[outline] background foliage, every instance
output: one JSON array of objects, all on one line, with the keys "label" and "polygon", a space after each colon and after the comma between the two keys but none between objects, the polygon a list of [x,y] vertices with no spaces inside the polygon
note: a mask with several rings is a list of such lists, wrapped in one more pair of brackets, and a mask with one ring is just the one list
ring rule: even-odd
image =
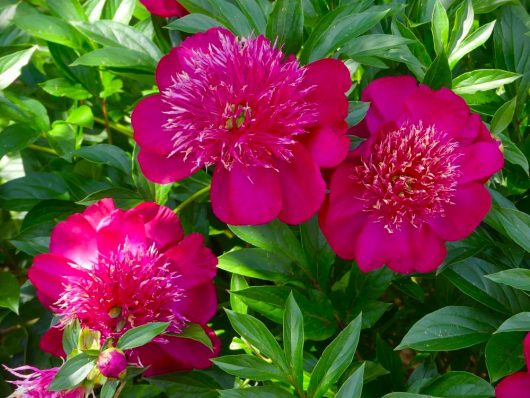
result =
[{"label": "background foliage", "polygon": [[[290,396],[352,398],[493,397],[492,383],[523,367],[522,338],[530,328],[530,227],[528,101],[530,82],[530,20],[527,0],[275,0],[179,0],[192,13],[170,21],[150,15],[136,0],[0,0],[0,246],[0,362],[12,366],[30,363],[45,368],[58,363],[38,349],[38,339],[53,320],[35,298],[34,290],[25,277],[33,255],[47,251],[50,231],[58,221],[103,197],[113,197],[122,208],[153,200],[176,209],[187,232],[201,232],[220,259],[218,278],[219,311],[212,324],[223,340],[223,353],[210,370],[135,381],[124,389],[122,397],[286,397]],[[297,54],[303,64],[328,56],[344,59],[355,83],[350,95],[349,125],[360,122],[370,105],[359,101],[360,90],[377,76],[410,74],[434,88],[445,86],[460,94],[503,143],[506,166],[489,184],[495,203],[485,222],[467,240],[448,244],[449,255],[436,275],[400,276],[386,269],[364,274],[353,263],[336,258],[321,234],[315,219],[295,228],[276,222],[260,227],[235,227],[222,224],[211,214],[207,192],[210,177],[206,170],[176,184],[157,185],[147,181],[139,171],[129,118],[136,101],[155,90],[153,74],[158,59],[188,35],[215,26],[225,26],[238,35],[263,34],[282,45],[285,52]],[[9,386],[0,380],[0,394],[9,394]]]}]

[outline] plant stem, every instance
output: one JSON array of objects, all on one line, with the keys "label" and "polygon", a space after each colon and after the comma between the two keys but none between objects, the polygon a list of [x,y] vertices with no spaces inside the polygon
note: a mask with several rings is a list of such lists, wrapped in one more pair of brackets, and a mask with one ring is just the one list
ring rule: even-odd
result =
[{"label": "plant stem", "polygon": [[113,397],[114,398],[118,398],[124,388],[126,384],[125,380],[124,382],[122,382],[116,391]]},{"label": "plant stem", "polygon": [[174,212],[178,214],[179,213],[185,208],[195,201],[195,200],[199,199],[210,191],[211,186],[207,184],[207,186],[197,191],[182,202],[175,208]]},{"label": "plant stem", "polygon": [[105,121],[104,119],[98,117],[94,117],[94,120],[98,123],[108,128],[115,130],[115,131],[130,137],[132,137],[133,133],[132,129],[129,127],[116,123],[110,121],[106,122]]},{"label": "plant stem", "polygon": [[51,148],[46,147],[38,145],[32,144],[31,144],[26,147],[28,148],[37,151],[53,155],[57,155],[57,153]]}]

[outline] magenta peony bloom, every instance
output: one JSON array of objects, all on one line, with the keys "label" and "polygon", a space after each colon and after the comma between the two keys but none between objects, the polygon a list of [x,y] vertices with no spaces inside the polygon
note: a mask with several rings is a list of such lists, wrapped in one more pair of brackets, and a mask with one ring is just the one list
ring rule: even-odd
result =
[{"label": "magenta peony bloom", "polygon": [[435,91],[424,85],[419,86],[411,76],[380,78],[369,84],[363,92],[362,100],[371,102],[366,118],[354,132],[367,138],[332,175],[329,195],[320,214],[320,225],[330,245],[339,256],[346,259],[356,259],[360,268],[366,272],[385,265],[399,273],[431,272],[441,264],[446,255],[445,241],[462,240],[475,229],[490,210],[491,198],[484,184],[488,178],[503,167],[503,157],[498,142],[494,140],[478,115],[471,113],[464,100],[446,88]]},{"label": "magenta peony bloom", "polygon": [[84,389],[81,387],[65,391],[48,391],[48,389],[59,369],[60,368],[54,368],[42,370],[31,366],[24,366],[13,369],[8,368],[4,366],[5,369],[12,374],[21,380],[11,381],[8,382],[16,386],[16,390],[7,398],[83,398],[85,395]]},{"label": "magenta peony bloom", "polygon": [[240,225],[267,223],[276,217],[290,224],[301,223],[317,212],[324,198],[326,187],[319,168],[334,167],[344,159],[349,147],[349,140],[345,135],[348,104],[345,94],[351,84],[349,72],[340,60],[323,59],[302,68],[294,57],[287,57],[264,37],[238,38],[225,29],[213,28],[187,39],[161,60],[157,68],[156,77],[160,94],[142,99],[132,114],[134,137],[140,147],[139,160],[143,172],[152,182],[165,183],[186,178],[203,166],[215,165],[211,190],[212,208],[217,217],[226,223]]},{"label": "magenta peony bloom", "polygon": [[187,10],[176,0],[139,0],[147,9],[151,13],[158,16],[165,17],[180,17],[188,14]]},{"label": "magenta peony bloom", "polygon": [[528,333],[524,341],[524,351],[527,367],[527,372],[518,372],[503,379],[496,387],[496,398],[530,398],[530,333]]},{"label": "magenta peony bloom", "polygon": [[[100,332],[103,341],[108,338],[118,339],[126,330],[151,322],[170,322],[167,332],[178,335],[190,322],[202,325],[210,337],[215,348],[213,352],[207,347],[193,340],[167,335],[160,336],[144,347],[127,352],[129,362],[149,367],[147,375],[209,367],[211,358],[219,351],[219,340],[206,324],[216,312],[216,294],[212,280],[216,273],[217,258],[203,244],[204,238],[198,233],[185,237],[177,216],[168,208],[151,203],[143,203],[128,211],[115,209],[112,199],[105,199],[87,208],[83,213],[73,215],[56,226],[51,234],[50,253],[37,255],[29,272],[29,278],[35,287],[40,301],[60,317],[62,326],[75,319],[79,319],[81,325]],[[41,347],[48,352],[59,355],[60,335],[57,328],[53,328],[42,338]]]},{"label": "magenta peony bloom", "polygon": [[123,351],[115,348],[108,348],[100,353],[97,360],[97,367],[101,374],[106,377],[111,378],[118,379],[124,377],[126,373],[127,367],[127,360],[125,355]]}]

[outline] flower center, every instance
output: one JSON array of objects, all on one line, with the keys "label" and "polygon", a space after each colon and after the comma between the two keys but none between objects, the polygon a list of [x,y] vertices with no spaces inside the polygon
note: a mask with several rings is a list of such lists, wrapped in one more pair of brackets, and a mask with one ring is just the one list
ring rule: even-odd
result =
[{"label": "flower center", "polygon": [[173,143],[173,154],[180,154],[200,166],[221,162],[228,169],[235,162],[250,166],[274,167],[275,159],[289,160],[292,155],[292,146],[295,142],[295,136],[306,133],[308,126],[316,121],[316,104],[304,100],[311,88],[303,87],[304,71],[293,57],[286,60],[281,51],[273,47],[269,41],[263,37],[240,39],[219,31],[219,40],[214,41],[206,48],[193,48],[184,58],[182,70],[173,76],[173,84],[161,93],[168,106],[168,121],[164,127],[171,135]]},{"label": "flower center", "polygon": [[184,294],[178,283],[179,275],[169,269],[169,263],[152,247],[148,249],[131,247],[126,244],[107,258],[100,257],[98,261],[82,280],[72,279],[65,287],[64,292],[56,304],[56,311],[62,318],[62,323],[67,323],[76,318],[85,326],[101,332],[103,338],[117,337],[127,330],[151,322],[172,322],[167,331],[175,333],[181,332],[187,320],[175,310],[175,304]]},{"label": "flower center", "polygon": [[401,128],[390,131],[381,130],[375,138],[369,158],[362,158],[362,164],[355,168],[352,179],[364,187],[362,199],[365,203],[364,210],[375,215],[389,233],[399,230],[403,223],[408,223],[417,228],[430,217],[443,215],[447,204],[451,203],[455,192],[459,173],[456,159],[460,156],[457,152],[458,144],[448,138],[445,133],[437,131],[434,126],[424,127],[421,122],[417,124],[403,124]]}]

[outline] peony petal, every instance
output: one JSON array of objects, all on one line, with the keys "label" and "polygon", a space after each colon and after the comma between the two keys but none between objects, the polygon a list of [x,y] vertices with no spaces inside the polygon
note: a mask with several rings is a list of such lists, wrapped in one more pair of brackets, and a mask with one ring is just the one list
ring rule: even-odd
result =
[{"label": "peony petal", "polygon": [[530,398],[530,374],[526,372],[519,372],[505,378],[496,386],[495,393],[496,398]]},{"label": "peony petal", "polygon": [[162,17],[180,17],[188,14],[187,10],[183,6],[179,4],[177,0],[140,0],[141,3],[147,8],[149,12],[155,15]]},{"label": "peony petal", "polygon": [[351,79],[349,71],[342,61],[334,59],[322,59],[305,66],[306,73],[304,76],[303,87],[311,88],[306,97],[307,101],[316,103],[318,106],[318,124],[334,124],[345,119],[348,113],[348,102],[345,93],[351,86]]},{"label": "peony petal", "polygon": [[293,157],[287,162],[283,161],[278,164],[280,175],[282,190],[282,209],[279,215],[279,219],[284,222],[291,224],[299,224],[307,220],[318,211],[324,199],[326,191],[326,185],[318,167],[305,148],[299,144],[293,147]]},{"label": "peony petal", "polygon": [[210,338],[214,347],[213,351],[201,343],[194,340],[170,336],[166,336],[162,339],[157,339],[141,347],[134,349],[132,361],[137,360],[144,366],[150,366],[144,374],[146,377],[169,373],[183,371],[189,371],[195,369],[204,369],[209,368],[212,364],[210,360],[219,354],[220,348],[220,341],[213,331],[205,326],[203,326]]},{"label": "peony petal", "polygon": [[202,50],[205,52],[209,51],[210,46],[221,48],[223,47],[222,40],[235,40],[235,35],[231,31],[225,28],[221,27],[212,27],[206,31],[197,33],[190,36],[185,39],[181,44],[181,48],[190,49],[195,51],[198,50]]},{"label": "peony petal", "polygon": [[84,267],[89,268],[93,262],[97,257],[97,250],[96,231],[83,215],[79,214],[73,214],[64,221],[57,224],[51,233],[50,244],[50,253],[60,255],[65,257]]},{"label": "peony petal", "polygon": [[442,239],[450,241],[462,240],[474,231],[487,214],[491,206],[491,197],[487,189],[481,183],[472,183],[461,186],[458,186],[453,200],[454,204],[448,205],[445,209],[445,215],[429,221],[430,226]]},{"label": "peony petal", "polygon": [[365,272],[378,268],[385,264],[396,272],[406,274],[416,272],[432,272],[441,264],[446,254],[444,242],[425,224],[418,228],[405,224],[401,225],[400,229],[390,233],[386,230],[381,222],[367,222],[359,236],[356,249],[358,266]]},{"label": "peony petal", "polygon": [[183,160],[181,155],[177,154],[169,157],[151,152],[141,149],[138,155],[138,160],[142,171],[148,179],[154,182],[162,184],[168,183],[180,180],[189,176],[195,172],[199,168],[196,164],[192,164]]},{"label": "peony petal", "polygon": [[530,333],[528,333],[525,338],[524,341],[523,348],[524,346],[524,354],[526,362],[527,370],[528,368],[530,373]]},{"label": "peony petal", "polygon": [[[399,76],[395,77],[385,77],[377,79],[367,85],[362,94],[362,101],[371,103],[370,107],[364,120],[368,131],[374,134],[384,124],[398,119],[403,110],[405,102],[409,96],[416,92],[418,88],[416,80],[410,76]],[[363,137],[366,129],[363,128]]]},{"label": "peony petal", "polygon": [[349,138],[345,135],[347,128],[346,122],[341,122],[335,126],[324,126],[318,128],[306,135],[301,137],[301,141],[307,149],[319,167],[326,168],[334,167],[344,160],[348,152],[350,144]]},{"label": "peony petal", "polygon": [[83,278],[86,272],[72,266],[70,262],[65,258],[59,255],[46,253],[38,255],[34,258],[33,263],[28,272],[28,276],[31,282],[35,287],[37,292],[37,296],[43,305],[49,308],[58,300],[64,291],[64,284],[71,278]]},{"label": "peony petal", "polygon": [[210,249],[204,246],[204,238],[201,234],[193,233],[186,237],[177,245],[169,249],[165,254],[171,262],[172,269],[178,272],[182,276],[179,280],[179,285],[186,289],[206,283],[211,282],[216,275],[217,267],[217,259]]},{"label": "peony petal", "polygon": [[168,115],[165,113],[169,106],[163,100],[160,95],[153,95],[144,98],[137,104],[132,113],[131,118],[131,122],[134,132],[134,139],[141,148],[155,154],[163,155],[165,158],[173,149],[173,142],[172,138],[174,133],[164,128],[168,121]]},{"label": "peony petal", "polygon": [[460,138],[462,133],[463,127],[466,127],[465,121],[469,119],[470,113],[469,108],[463,99],[450,90],[445,88],[435,91],[424,85],[420,85],[420,87],[406,99],[405,106],[405,111],[397,120],[401,123],[406,122],[417,123],[421,122],[425,127],[434,125],[438,131],[447,133],[451,137]]},{"label": "peony petal", "polygon": [[364,203],[360,198],[362,197],[362,187],[357,186],[350,178],[353,172],[354,163],[349,161],[339,166],[332,175],[330,186],[330,192],[319,214],[319,223],[324,235],[336,254],[342,258],[347,259],[354,259],[356,255],[356,242],[360,233],[368,219],[367,213],[363,213]]},{"label": "peony petal", "polygon": [[273,220],[280,212],[282,205],[282,189],[278,172],[270,168],[247,166],[235,162],[229,171],[219,163],[215,167],[212,179],[211,196],[212,208],[215,215],[223,222],[235,225],[253,225],[267,223]]},{"label": "peony petal", "polygon": [[104,256],[108,256],[121,248],[126,244],[133,248],[140,246],[145,248],[146,240],[144,222],[141,216],[129,211],[117,210],[109,217],[106,225],[102,226],[98,232],[97,240],[99,253]]},{"label": "peony petal", "polygon": [[97,231],[100,226],[101,222],[115,210],[113,199],[109,198],[105,198],[87,207],[82,213],[83,217],[88,221],[93,228]]},{"label": "peony petal", "polygon": [[142,218],[144,225],[146,238],[156,243],[157,250],[163,251],[171,245],[176,245],[184,236],[184,232],[179,219],[173,211],[165,206],[161,206],[155,203],[142,203],[129,211],[130,214],[138,215]]},{"label": "peony petal", "polygon": [[215,286],[212,281],[210,281],[186,290],[183,298],[175,302],[174,307],[176,310],[190,322],[194,323],[205,324],[211,320],[216,313],[217,309],[217,298]]},{"label": "peony petal", "polygon": [[40,340],[39,346],[42,351],[46,352],[58,357],[65,359],[67,355],[66,354],[63,348],[62,340],[63,336],[63,328],[57,325],[53,326],[44,333]]},{"label": "peony petal", "polygon": [[504,157],[499,147],[499,143],[493,140],[486,142],[480,142],[463,147],[459,151],[461,155],[458,160],[459,162],[459,169],[460,175],[458,179],[459,184],[463,184],[474,181],[483,182],[488,179],[502,168],[504,164]]}]

